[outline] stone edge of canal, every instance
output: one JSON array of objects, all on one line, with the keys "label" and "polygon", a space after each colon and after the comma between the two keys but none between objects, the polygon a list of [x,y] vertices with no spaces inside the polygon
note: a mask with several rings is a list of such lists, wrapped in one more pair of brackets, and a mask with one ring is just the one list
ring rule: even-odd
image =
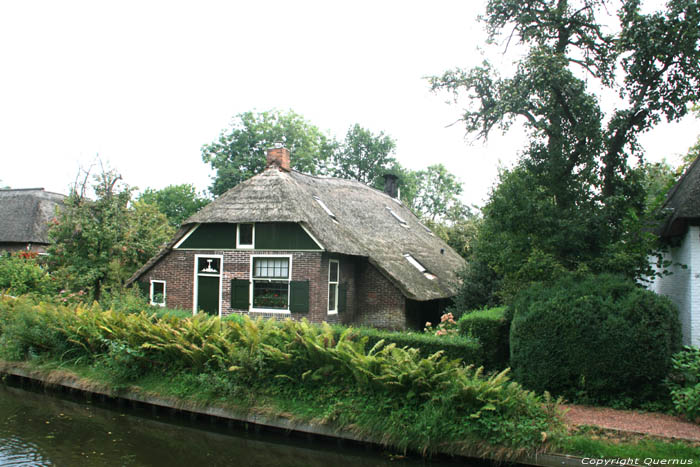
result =
[{"label": "stone edge of canal", "polygon": [[[78,378],[67,373],[50,371],[47,373],[23,368],[21,364],[13,364],[9,362],[0,362],[0,374],[39,383],[47,387],[60,388],[100,398],[108,398],[120,403],[126,402],[148,406],[158,409],[172,410],[196,416],[207,417],[288,432],[331,439],[346,440],[362,444],[382,445],[379,441],[357,435],[346,431],[336,430],[326,426],[297,421],[281,417],[259,415],[239,412],[221,407],[211,406],[203,407],[195,403],[179,400],[175,402],[169,399],[126,390],[117,392],[104,387],[93,387],[87,389]],[[545,467],[583,466],[583,458],[569,455],[553,454],[541,454],[534,456],[521,457],[514,461],[522,464]],[[482,457],[473,458],[491,462],[493,459]]]}]

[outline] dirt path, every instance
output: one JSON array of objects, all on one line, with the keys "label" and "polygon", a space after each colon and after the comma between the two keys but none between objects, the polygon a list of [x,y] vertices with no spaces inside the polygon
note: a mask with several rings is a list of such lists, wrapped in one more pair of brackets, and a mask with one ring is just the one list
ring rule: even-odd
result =
[{"label": "dirt path", "polygon": [[700,441],[700,425],[686,421],[674,416],[658,413],[644,413],[606,408],[575,405],[565,405],[561,406],[566,410],[564,417],[568,425],[590,425],[608,429],[637,433],[648,434],[661,437],[685,439],[695,441]]}]

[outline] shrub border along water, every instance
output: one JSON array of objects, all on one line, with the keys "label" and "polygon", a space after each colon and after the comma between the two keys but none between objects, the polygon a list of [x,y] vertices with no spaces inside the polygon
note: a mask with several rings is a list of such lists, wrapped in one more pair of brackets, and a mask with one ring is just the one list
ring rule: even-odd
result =
[{"label": "shrub border along water", "polygon": [[368,336],[357,335],[350,327],[339,334],[328,325],[317,326],[304,322],[261,320],[225,321],[200,315],[189,319],[130,314],[83,307],[68,307],[22,299],[0,299],[0,357],[7,360],[53,361],[90,366],[109,376],[111,384],[140,384],[152,380],[178,382],[179,397],[223,402],[244,407],[264,408],[274,413],[290,413],[298,419],[319,422],[338,429],[345,429],[401,451],[411,450],[427,454],[434,452],[509,457],[540,452],[547,448],[546,439],[556,439],[563,430],[556,403],[524,389],[508,379],[507,371],[486,377],[479,370],[436,352],[424,359],[417,349],[405,348],[380,340],[370,347]]}]

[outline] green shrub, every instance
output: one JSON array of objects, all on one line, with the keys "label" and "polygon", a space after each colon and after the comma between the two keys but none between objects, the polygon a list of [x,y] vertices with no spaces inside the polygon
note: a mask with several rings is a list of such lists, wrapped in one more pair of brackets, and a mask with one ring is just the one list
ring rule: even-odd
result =
[{"label": "green shrub", "polygon": [[694,347],[685,347],[684,350],[674,355],[672,359],[672,370],[668,378],[667,383],[676,412],[691,420],[697,420],[700,416],[700,348]]},{"label": "green shrub", "polygon": [[42,296],[58,294],[59,287],[56,282],[39,263],[36,256],[23,252],[23,254],[18,254],[8,255],[0,253],[0,292],[4,291],[11,295],[22,295],[31,293]]},{"label": "green shrub", "polygon": [[669,299],[644,289],[627,279],[609,274],[595,275],[569,274],[548,285],[536,284],[520,293],[511,305],[514,312],[510,335],[511,359],[515,379],[527,387],[539,391],[545,390],[577,401],[611,403],[618,401],[628,401],[634,404],[647,400],[653,400],[664,394],[661,385],[671,366],[672,355],[679,350],[681,333],[676,308]]},{"label": "green shrub", "polygon": [[458,321],[459,331],[462,336],[470,336],[478,339],[481,344],[485,368],[495,370],[501,370],[509,367],[509,341],[510,321],[506,317],[506,306],[473,311],[462,316]]},{"label": "green shrub", "polygon": [[[436,336],[431,334],[414,332],[401,332],[380,330],[375,328],[352,328],[352,334],[358,338],[367,337],[368,349],[383,339],[386,343],[394,343],[398,347],[418,348],[422,357],[427,357],[441,350],[447,358],[454,359],[458,358],[468,364],[479,366],[483,365],[482,347],[476,339],[462,336]],[[336,326],[336,333],[338,334],[347,328]]]}]

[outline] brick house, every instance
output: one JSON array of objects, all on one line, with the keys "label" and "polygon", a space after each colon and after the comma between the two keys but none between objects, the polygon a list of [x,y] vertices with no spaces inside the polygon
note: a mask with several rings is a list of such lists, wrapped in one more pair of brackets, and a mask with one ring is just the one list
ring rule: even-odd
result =
[{"label": "brick house", "polygon": [[50,221],[55,218],[57,208],[62,207],[66,195],[48,192],[41,188],[29,188],[27,189],[0,189],[0,251],[30,251],[43,254],[50,244],[48,233]]},{"label": "brick house", "polygon": [[682,325],[684,345],[700,346],[700,159],[696,159],[687,170],[670,192],[662,208],[666,218],[657,232],[667,247],[661,259],[670,266],[666,267],[672,274],[661,277],[655,277],[649,289],[669,297],[679,307],[679,318]]},{"label": "brick house", "polygon": [[129,283],[137,282],[149,293],[152,303],[222,316],[234,313],[245,313],[256,316],[299,319],[306,316],[310,321],[353,323],[393,329],[421,328],[427,320],[435,320],[457,291],[459,284],[458,273],[466,264],[461,257],[420,222],[396,197],[396,177],[387,176],[385,193],[355,181],[306,175],[290,169],[290,152],[284,148],[273,148],[267,154],[267,169],[231,189],[187,220],[168,246],[130,278]]}]

